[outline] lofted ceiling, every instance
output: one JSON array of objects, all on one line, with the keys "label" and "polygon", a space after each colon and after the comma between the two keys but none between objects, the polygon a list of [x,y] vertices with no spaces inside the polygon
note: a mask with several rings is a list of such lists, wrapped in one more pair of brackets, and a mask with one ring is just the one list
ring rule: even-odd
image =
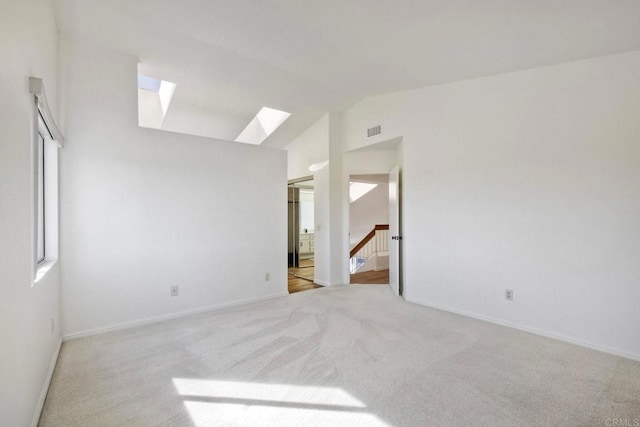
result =
[{"label": "lofted ceiling", "polygon": [[138,57],[142,74],[174,82],[177,88],[166,118],[168,123],[200,122],[206,124],[193,133],[233,141],[263,105],[293,114],[264,144],[283,147],[327,111],[340,111],[367,96],[640,49],[640,0],[325,0],[321,1],[279,0],[53,0],[60,32]]}]

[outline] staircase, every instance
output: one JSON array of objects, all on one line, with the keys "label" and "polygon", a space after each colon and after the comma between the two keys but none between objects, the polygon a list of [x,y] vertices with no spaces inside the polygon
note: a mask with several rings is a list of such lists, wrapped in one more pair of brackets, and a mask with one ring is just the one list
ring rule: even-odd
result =
[{"label": "staircase", "polygon": [[[378,257],[388,256],[389,226],[387,223],[382,225],[376,225],[350,252],[350,273],[353,274],[364,268],[368,264],[374,261],[377,261]],[[369,269],[377,269],[375,268],[366,268]]]}]

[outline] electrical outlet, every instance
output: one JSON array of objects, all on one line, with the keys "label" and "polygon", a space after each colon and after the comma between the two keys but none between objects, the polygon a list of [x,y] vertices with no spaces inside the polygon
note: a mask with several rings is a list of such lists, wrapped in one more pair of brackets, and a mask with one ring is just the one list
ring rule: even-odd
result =
[{"label": "electrical outlet", "polygon": [[178,296],[179,292],[179,288],[178,285],[173,285],[175,286],[171,286],[170,295],[173,296]]},{"label": "electrical outlet", "polygon": [[265,281],[270,281],[270,273],[266,272],[268,273],[265,273]]},{"label": "electrical outlet", "polygon": [[513,290],[507,289],[505,291],[505,299],[509,301],[513,301]]}]

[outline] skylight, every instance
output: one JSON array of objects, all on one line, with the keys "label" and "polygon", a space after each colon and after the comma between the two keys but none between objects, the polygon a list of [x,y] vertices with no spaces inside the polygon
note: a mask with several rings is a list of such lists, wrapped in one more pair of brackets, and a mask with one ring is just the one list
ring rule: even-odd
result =
[{"label": "skylight", "polygon": [[276,130],[284,121],[288,119],[291,113],[286,112],[266,107],[263,107],[258,113],[238,136],[234,141],[258,145],[260,144]]},{"label": "skylight", "polygon": [[375,188],[378,184],[369,183],[355,182],[350,182],[350,186],[349,190],[350,196],[350,202],[352,203],[354,202]]},{"label": "skylight", "polygon": [[141,89],[150,91],[154,92],[158,92],[160,88],[162,81],[158,79],[151,77],[140,75],[138,75],[138,88]]}]

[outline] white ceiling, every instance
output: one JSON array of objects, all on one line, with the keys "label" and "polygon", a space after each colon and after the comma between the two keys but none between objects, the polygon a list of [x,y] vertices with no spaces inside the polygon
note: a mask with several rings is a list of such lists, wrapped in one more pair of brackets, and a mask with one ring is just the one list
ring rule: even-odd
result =
[{"label": "white ceiling", "polygon": [[640,0],[324,0],[320,1],[280,0],[54,0],[60,32],[139,57],[141,73],[177,83],[177,89],[166,119],[168,123],[201,120],[207,124],[195,134],[234,140],[263,105],[290,112],[293,116],[263,144],[282,147],[327,111],[344,109],[366,96],[640,49]]}]

